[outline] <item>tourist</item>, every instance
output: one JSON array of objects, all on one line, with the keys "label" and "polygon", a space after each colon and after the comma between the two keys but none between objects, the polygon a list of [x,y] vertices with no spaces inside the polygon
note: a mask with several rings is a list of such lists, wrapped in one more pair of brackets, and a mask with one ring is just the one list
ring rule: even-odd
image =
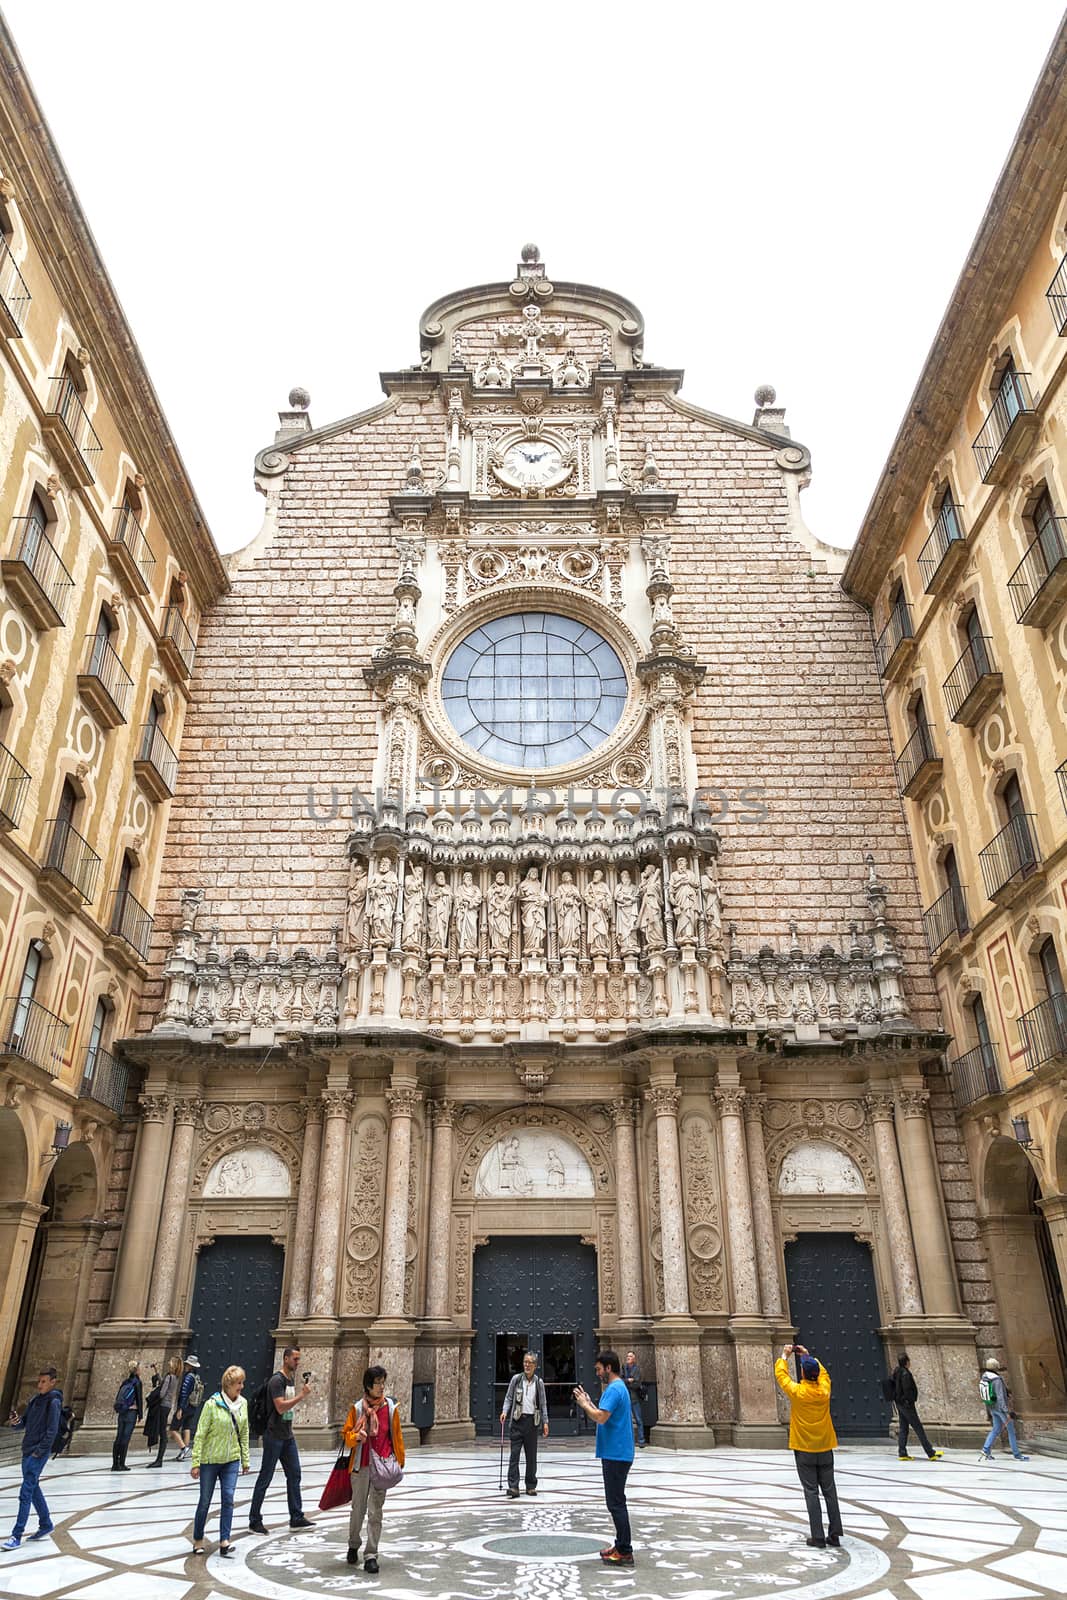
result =
[{"label": "tourist", "polygon": [[993,1446],[1002,1431],[1006,1431],[1013,1458],[1019,1461],[1029,1461],[1029,1457],[1021,1452],[1018,1445],[1014,1424],[1015,1414],[1010,1408],[1010,1392],[1002,1375],[1003,1369],[1000,1362],[994,1358],[989,1358],[981,1375],[979,1386],[980,1396],[989,1413],[991,1426],[980,1453],[980,1461],[987,1464],[995,1460],[992,1452]]},{"label": "tourist", "polygon": [[367,1521],[367,1536],[364,1548],[364,1572],[374,1574],[379,1571],[377,1555],[380,1538],[383,1507],[390,1477],[397,1481],[406,1458],[398,1402],[385,1394],[386,1368],[375,1364],[363,1372],[363,1398],[351,1407],[344,1425],[343,1442],[351,1451],[352,1496],[346,1561],[352,1565],[358,1564],[363,1523]]},{"label": "tourist", "polygon": [[60,1427],[63,1399],[62,1392],[57,1385],[57,1370],[53,1367],[42,1369],[37,1379],[37,1393],[32,1397],[22,1415],[12,1412],[9,1418],[9,1425],[23,1431],[21,1468],[22,1478],[16,1518],[11,1535],[0,1547],[5,1550],[13,1550],[19,1547],[28,1521],[31,1503],[38,1516],[38,1528],[29,1536],[32,1542],[46,1537],[53,1529],[50,1512],[39,1483]]},{"label": "tourist", "polygon": [[208,1398],[201,1411],[192,1449],[191,1477],[199,1480],[200,1494],[194,1519],[193,1555],[203,1555],[206,1522],[216,1482],[221,1489],[219,1556],[228,1557],[232,1554],[231,1534],[236,1482],[239,1474],[249,1471],[249,1429],[247,1404],[242,1394],[246,1374],[241,1367],[232,1364],[223,1372],[219,1391]]},{"label": "tourist", "polygon": [[293,1528],[312,1527],[312,1522],[303,1515],[301,1495],[301,1467],[299,1453],[292,1426],[293,1409],[311,1394],[309,1374],[305,1374],[301,1390],[296,1389],[296,1376],[301,1354],[299,1347],[285,1347],[280,1370],[267,1383],[268,1420],[262,1441],[262,1462],[252,1495],[249,1524],[250,1530],[261,1534],[269,1531],[262,1522],[262,1504],[279,1462],[282,1466],[286,1482],[289,1525]]},{"label": "tourist", "polygon": [[622,1376],[630,1397],[632,1417],[638,1448],[645,1448],[646,1438],[643,1417],[643,1403],[645,1395],[641,1371],[635,1352],[631,1350],[627,1352]]},{"label": "tourist", "polygon": [[941,1460],[944,1453],[931,1445],[917,1411],[918,1388],[910,1367],[910,1357],[902,1351],[898,1356],[898,1363],[891,1376],[894,1403],[897,1409],[899,1421],[898,1442],[898,1460],[913,1460],[907,1449],[909,1429],[913,1430],[921,1446],[930,1460]]},{"label": "tourist", "polygon": [[162,1377],[157,1366],[153,1363],[151,1369],[151,1387],[144,1400],[145,1420],[143,1434],[149,1454],[156,1449],[161,1438],[165,1438],[165,1427],[166,1419],[162,1409]]},{"label": "tourist", "polygon": [[116,1414],[116,1431],[113,1447],[112,1471],[131,1471],[126,1462],[126,1456],[135,1425],[143,1416],[143,1386],[140,1374],[140,1363],[132,1359],[128,1364],[127,1375],[118,1389],[114,1403],[114,1410]]},{"label": "tourist", "polygon": [[149,1469],[162,1467],[168,1437],[181,1448],[182,1442],[175,1414],[177,1407],[183,1364],[179,1357],[171,1357],[159,1390],[159,1407],[160,1429],[156,1459],[148,1465]]},{"label": "tourist", "polygon": [[510,1418],[509,1436],[510,1448],[507,1483],[507,1498],[519,1497],[519,1470],[520,1452],[525,1455],[525,1486],[527,1495],[537,1495],[537,1449],[539,1432],[547,1439],[549,1432],[547,1397],[543,1381],[536,1371],[537,1357],[533,1352],[525,1351],[522,1370],[512,1376],[506,1395],[500,1418],[502,1424]]},{"label": "tourist", "polygon": [[601,1406],[597,1407],[581,1385],[572,1391],[577,1404],[596,1424],[596,1456],[601,1460],[606,1506],[615,1526],[615,1543],[599,1553],[606,1565],[634,1566],[634,1559],[626,1496],[626,1481],[634,1459],[635,1451],[630,1397],[622,1379],[618,1354],[612,1350],[602,1350],[596,1359],[595,1374],[602,1387]]},{"label": "tourist", "polygon": [[[794,1452],[797,1471],[804,1492],[811,1533],[806,1542],[810,1547],[839,1546],[843,1532],[834,1476],[834,1451],[837,1441],[830,1415],[831,1382],[828,1372],[803,1346],[787,1344],[776,1362],[774,1371],[777,1383],[790,1400],[789,1446]],[[795,1353],[801,1357],[801,1382],[794,1381],[789,1374],[788,1359]],[[828,1533],[824,1537],[820,1493],[827,1503]]]},{"label": "tourist", "polygon": [[200,1364],[196,1355],[189,1355],[184,1360],[175,1415],[175,1428],[182,1446],[173,1460],[180,1461],[188,1459],[191,1449],[191,1439],[197,1423],[197,1417],[203,1394],[203,1384],[200,1374]]}]

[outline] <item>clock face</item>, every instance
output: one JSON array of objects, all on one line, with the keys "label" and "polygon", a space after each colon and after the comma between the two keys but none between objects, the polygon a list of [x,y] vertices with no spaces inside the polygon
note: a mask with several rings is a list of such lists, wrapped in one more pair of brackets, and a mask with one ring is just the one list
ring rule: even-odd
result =
[{"label": "clock face", "polygon": [[526,439],[511,445],[503,456],[503,466],[509,478],[521,486],[542,487],[561,476],[565,470],[562,456],[556,447],[547,441],[535,439]]}]

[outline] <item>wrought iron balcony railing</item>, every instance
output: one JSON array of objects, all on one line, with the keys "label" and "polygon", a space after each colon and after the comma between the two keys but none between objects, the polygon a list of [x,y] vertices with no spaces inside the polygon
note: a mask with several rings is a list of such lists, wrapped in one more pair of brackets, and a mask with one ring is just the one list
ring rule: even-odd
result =
[{"label": "wrought iron balcony railing", "polygon": [[1051,996],[1019,1018],[1020,1035],[1025,1055],[1027,1070],[1034,1071],[1046,1061],[1067,1057],[1067,994],[1059,993]]},{"label": "wrought iron balcony railing", "polygon": [[45,869],[56,874],[77,891],[86,903],[91,903],[95,896],[97,880],[101,864],[100,858],[68,821],[58,818],[50,820],[51,835],[45,862]]},{"label": "wrought iron balcony railing", "polygon": [[1067,257],[1065,257],[1046,292],[1046,296],[1057,332],[1061,336],[1067,334]]},{"label": "wrought iron balcony railing", "polygon": [[118,509],[118,519],[112,543],[112,551],[118,558],[124,574],[138,592],[144,593],[149,590],[156,560],[132,509],[128,505]]},{"label": "wrought iron balcony railing", "polygon": [[894,606],[887,623],[876,643],[876,655],[880,676],[884,677],[888,675],[898,653],[914,637],[909,606],[905,600],[899,600]]},{"label": "wrought iron balcony railing", "polygon": [[8,585],[26,606],[38,628],[48,628],[64,625],[70,598],[73,591],[73,580],[48,537],[38,517],[24,516],[13,520],[14,539],[12,556],[3,560],[3,576]]},{"label": "wrought iron balcony railing", "polygon": [[9,337],[21,337],[24,333],[26,318],[32,298],[30,292],[11,251],[7,238],[0,234],[0,299],[9,325],[7,332]]},{"label": "wrought iron balcony railing", "polygon": [[941,759],[935,747],[931,731],[927,723],[920,723],[908,740],[894,763],[899,790],[902,795],[916,797],[934,780],[941,769]]},{"label": "wrought iron balcony railing", "polygon": [[1009,580],[1008,589],[1017,622],[1028,625],[1044,626],[1056,612],[1067,593],[1067,519],[1050,517],[1043,525]]},{"label": "wrought iron balcony railing", "polygon": [[192,672],[195,653],[195,641],[178,608],[169,605],[165,610],[160,640],[161,651],[178,675],[188,677]]},{"label": "wrought iron balcony railing", "polygon": [[12,829],[18,827],[31,776],[4,745],[0,744],[0,827]]},{"label": "wrought iron balcony railing", "polygon": [[90,421],[78,389],[73,380],[65,374],[53,378],[46,415],[58,421],[71,445],[88,473],[88,483],[93,481],[97,462],[102,452],[102,444]]},{"label": "wrought iron balcony railing", "polygon": [[922,914],[923,926],[932,959],[944,944],[954,935],[962,936],[970,927],[965,888],[949,888]]},{"label": "wrought iron balcony railing", "polygon": [[128,890],[119,889],[112,892],[112,909],[109,927],[112,935],[123,939],[142,959],[146,960],[154,922],[153,918]]},{"label": "wrought iron balcony railing", "polygon": [[128,707],[133,688],[133,679],[126,671],[110,641],[101,634],[97,633],[87,637],[88,654],[85,670],[78,677],[79,690],[91,701],[92,706],[106,726],[115,726],[127,720]]},{"label": "wrought iron balcony railing", "polygon": [[1024,372],[1008,371],[993,400],[991,409],[972,446],[980,474],[985,482],[992,481],[1000,468],[1002,456],[1011,456],[1012,447],[1027,424],[1026,419],[1033,418],[1035,409],[1028,382],[1030,374]]},{"label": "wrought iron balcony railing", "polygon": [[1028,876],[1038,868],[1041,858],[1037,843],[1034,814],[1019,813],[1012,816],[1007,824],[979,854],[986,894],[991,900],[1017,880]]},{"label": "wrought iron balcony railing", "polygon": [[1065,812],[1067,812],[1067,760],[1057,768],[1056,773],[1062,802]]},{"label": "wrought iron balcony railing", "polygon": [[0,1041],[0,1054],[16,1056],[34,1063],[52,1077],[59,1076],[69,1037],[69,1026],[37,1002],[28,998],[14,996],[5,1001],[3,1032]]},{"label": "wrought iron balcony railing", "polygon": [[129,1075],[128,1064],[119,1060],[106,1050],[90,1047],[86,1047],[79,1092],[81,1098],[89,1098],[121,1115],[125,1105]]},{"label": "wrought iron balcony railing", "polygon": [[939,513],[928,538],[919,555],[918,564],[925,590],[928,594],[936,588],[945,563],[950,554],[962,556],[965,544],[960,515],[960,508],[952,502],[947,500],[942,502]]},{"label": "wrought iron balcony railing", "polygon": [[154,798],[162,800],[171,797],[175,792],[179,765],[177,755],[162,732],[157,723],[146,723],[142,727],[135,767],[136,772]]},{"label": "wrought iron balcony railing", "polygon": [[973,725],[1000,691],[1002,680],[993,651],[993,640],[986,635],[970,639],[943,686],[951,720],[969,726]]},{"label": "wrought iron balcony railing", "polygon": [[997,1057],[996,1046],[991,1043],[981,1045],[949,1061],[950,1075],[957,1109],[962,1109],[985,1097],[1003,1092],[1003,1085]]}]

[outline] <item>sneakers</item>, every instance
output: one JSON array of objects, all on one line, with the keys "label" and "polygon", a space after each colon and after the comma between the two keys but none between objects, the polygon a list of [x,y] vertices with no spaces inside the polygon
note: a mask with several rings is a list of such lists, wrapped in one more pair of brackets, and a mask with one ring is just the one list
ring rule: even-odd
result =
[{"label": "sneakers", "polygon": [[184,1446],[179,1451],[176,1456],[171,1459],[175,1462],[181,1462],[186,1460],[191,1454],[191,1446]]},{"label": "sneakers", "polygon": [[364,1563],[364,1572],[376,1575],[379,1571],[379,1565],[376,1557],[369,1557]]},{"label": "sneakers", "polygon": [[54,1524],[40,1525],[35,1532],[28,1536],[31,1542],[40,1540],[51,1534],[54,1530]]},{"label": "sneakers", "polygon": [[289,1525],[291,1529],[296,1529],[311,1528],[316,1524],[302,1515],[295,1519],[291,1519]]},{"label": "sneakers", "polygon": [[11,1551],[21,1546],[21,1536],[13,1535],[0,1544],[0,1549]]},{"label": "sneakers", "polygon": [[600,1552],[600,1558],[606,1565],[630,1566],[635,1565],[633,1554],[620,1552],[617,1548],[613,1548]]},{"label": "sneakers", "polygon": [[934,1450],[929,1454],[928,1459],[932,1461],[943,1459],[943,1452],[939,1450]]},{"label": "sneakers", "polygon": [[914,1459],[907,1451],[902,1453],[898,1453],[898,1460],[903,1461],[911,1461]]},{"label": "sneakers", "polygon": [[993,1455],[984,1451],[981,1451],[978,1459],[980,1464],[995,1464],[995,1459]]},{"label": "sneakers", "polygon": [[1015,1455],[1014,1458],[1016,1461],[1027,1462],[1031,1459],[1029,1456],[1021,1453]]},{"label": "sneakers", "polygon": [[249,1524],[249,1531],[254,1533],[263,1535],[268,1534],[270,1530],[266,1528],[261,1519],[251,1520]]}]

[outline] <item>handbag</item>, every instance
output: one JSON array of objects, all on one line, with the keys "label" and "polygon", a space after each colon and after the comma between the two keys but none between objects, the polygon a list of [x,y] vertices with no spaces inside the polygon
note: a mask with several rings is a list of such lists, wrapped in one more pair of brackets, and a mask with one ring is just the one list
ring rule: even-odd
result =
[{"label": "handbag", "polygon": [[319,1502],[319,1509],[323,1511],[334,1509],[351,1501],[352,1495],[352,1482],[348,1464],[350,1451],[346,1448],[342,1448],[328,1478]]},{"label": "handbag", "polygon": [[372,1486],[384,1492],[400,1483],[403,1477],[403,1471],[394,1453],[385,1458],[372,1448],[369,1452],[368,1470]]}]

